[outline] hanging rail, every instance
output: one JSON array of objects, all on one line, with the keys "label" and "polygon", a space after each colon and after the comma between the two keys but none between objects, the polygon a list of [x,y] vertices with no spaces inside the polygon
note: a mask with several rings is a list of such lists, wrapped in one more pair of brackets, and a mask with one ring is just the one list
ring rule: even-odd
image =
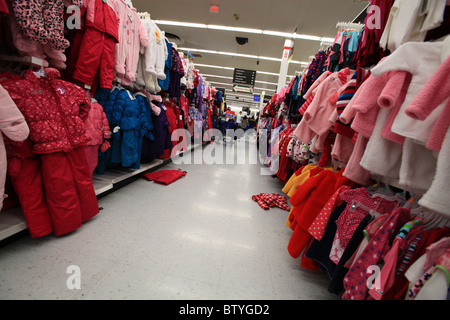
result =
[{"label": "hanging rail", "polygon": [[336,24],[336,28],[347,29],[348,29],[358,30],[364,27],[364,24],[359,23],[347,22],[339,22]]}]

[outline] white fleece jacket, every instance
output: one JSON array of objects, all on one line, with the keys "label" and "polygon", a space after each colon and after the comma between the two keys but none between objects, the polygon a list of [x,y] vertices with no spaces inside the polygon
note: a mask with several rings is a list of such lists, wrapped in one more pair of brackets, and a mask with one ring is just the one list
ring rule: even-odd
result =
[{"label": "white fleece jacket", "polygon": [[164,33],[159,28],[151,19],[145,19],[142,21],[147,31],[150,42],[149,46],[145,50],[144,55],[145,71],[157,77],[158,79],[165,80],[166,76],[164,72],[165,62],[168,56],[167,48],[165,44],[165,37]]},{"label": "white fleece jacket", "polygon": [[430,188],[428,190],[419,201],[419,205],[440,213],[450,217],[450,127],[442,144],[442,146],[438,156],[436,170],[433,181]]},{"label": "white fleece jacket", "polygon": [[392,132],[408,138],[413,139],[425,145],[439,116],[443,109],[444,105],[437,107],[424,121],[411,118],[405,113],[405,109],[410,105],[416,96],[436,71],[442,63],[450,54],[450,36],[447,36],[444,41],[434,42],[413,42],[405,43],[389,56],[372,69],[372,74],[378,77],[387,72],[397,70],[405,71],[412,74],[412,79],[403,103],[392,125]]}]

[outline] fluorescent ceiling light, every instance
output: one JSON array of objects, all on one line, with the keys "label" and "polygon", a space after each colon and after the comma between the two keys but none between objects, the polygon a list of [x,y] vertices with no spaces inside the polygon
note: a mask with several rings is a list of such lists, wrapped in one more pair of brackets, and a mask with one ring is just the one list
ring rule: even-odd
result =
[{"label": "fluorescent ceiling light", "polygon": [[201,28],[207,28],[207,26],[208,25],[199,23],[181,22],[177,21],[159,20],[152,20],[157,24],[169,25],[180,26],[188,27]]},{"label": "fluorescent ceiling light", "polygon": [[[283,60],[279,58],[252,55],[246,54],[242,54],[230,52],[219,51],[202,49],[190,48],[179,48],[179,50],[186,51],[196,52],[200,52],[214,54],[224,55],[241,57],[262,60],[266,60],[280,62]],[[308,62],[297,61],[295,60],[290,60],[289,63],[297,64],[308,65]],[[275,74],[273,75],[277,75],[279,74]]]},{"label": "fluorescent ceiling light", "polygon": [[[193,64],[197,67],[200,67],[215,68],[220,69],[233,70],[236,68],[231,67],[227,67],[214,65],[210,65],[204,64],[195,63]],[[262,71],[256,71],[257,73],[262,74],[270,75],[275,76],[279,76],[279,74],[278,73],[274,73]]]},{"label": "fluorescent ceiling light", "polygon": [[261,71],[257,71],[257,73],[265,74],[268,75],[279,76],[279,73],[274,73]]},{"label": "fluorescent ceiling light", "polygon": [[263,30],[262,33],[266,35],[280,36],[283,37],[287,38],[291,38],[295,35],[291,33],[282,32],[267,30]]},{"label": "fluorescent ceiling light", "polygon": [[265,91],[272,91],[276,92],[276,90],[274,89],[262,88],[254,87],[254,89]]},{"label": "fluorescent ceiling light", "polygon": [[255,82],[257,83],[261,83],[266,84],[273,85],[277,86],[279,84],[269,82],[261,81],[256,80]]},{"label": "fluorescent ceiling light", "polygon": [[233,31],[240,32],[251,33],[262,34],[262,30],[258,29],[249,28],[233,27],[228,26],[212,25],[207,25],[207,28],[210,29],[228,31]]},{"label": "fluorescent ceiling light", "polygon": [[303,65],[307,65],[310,63],[306,62],[299,61],[293,60],[291,60],[290,63]]},{"label": "fluorescent ceiling light", "polygon": [[220,84],[218,85],[223,85],[232,86],[232,84],[230,83],[225,83],[213,81],[208,81],[211,83]]},{"label": "fluorescent ceiling light", "polygon": [[[230,77],[218,75],[206,74],[202,74],[203,77],[209,77],[227,79],[233,79],[233,77]],[[259,83],[273,85],[277,86],[276,85],[278,84],[274,83],[268,82],[263,81],[255,80],[255,83]]]},{"label": "fluorescent ceiling light", "polygon": [[281,62],[281,59],[279,58],[267,57],[263,56],[259,56],[258,59],[266,60],[275,61]]},{"label": "fluorescent ceiling light", "polygon": [[233,77],[222,76],[216,75],[206,74],[202,74],[203,76],[212,77],[220,78],[229,79],[233,79]]},{"label": "fluorescent ceiling light", "polygon": [[334,43],[335,38],[331,38],[323,37],[319,40],[325,42],[329,42]]},{"label": "fluorescent ceiling light", "polygon": [[234,56],[242,57],[247,58],[265,60],[276,61],[280,62],[281,60],[280,58],[276,58],[253,55],[228,52],[202,49],[190,48],[186,48],[183,47],[178,49],[181,50],[195,52],[201,52],[206,53],[223,55]]},{"label": "fluorescent ceiling light", "polygon": [[[234,85],[231,83],[227,83],[212,81],[210,81],[208,82],[221,85],[232,86]],[[277,91],[273,89],[263,88],[254,87],[254,89],[258,90],[267,91]]]},{"label": "fluorescent ceiling light", "polygon": [[248,33],[260,34],[276,36],[287,38],[302,39],[306,40],[319,41],[329,41],[327,39],[331,39],[330,41],[334,41],[334,38],[330,38],[322,37],[311,35],[300,34],[259,29],[227,26],[216,25],[196,23],[186,22],[173,21],[163,20],[153,20],[156,24],[167,25],[179,26],[184,27],[189,27],[209,29],[216,30],[230,31]]},{"label": "fluorescent ceiling light", "polygon": [[194,63],[195,66],[202,67],[206,67],[222,69],[230,70],[234,70],[236,68],[228,67],[212,65],[208,65],[204,64]]},{"label": "fluorescent ceiling light", "polygon": [[307,40],[320,41],[321,41],[322,38],[317,36],[308,35],[300,34],[294,34],[294,38]]}]

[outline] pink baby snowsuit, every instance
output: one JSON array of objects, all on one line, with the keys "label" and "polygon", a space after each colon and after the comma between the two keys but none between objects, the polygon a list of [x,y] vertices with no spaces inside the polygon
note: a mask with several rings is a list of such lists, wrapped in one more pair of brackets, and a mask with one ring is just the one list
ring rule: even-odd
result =
[{"label": "pink baby snowsuit", "polygon": [[120,22],[119,27],[119,42],[116,46],[115,66],[115,70],[117,74],[117,78],[120,79],[123,84],[128,85],[132,82],[136,81],[136,77],[141,47],[148,47],[149,43],[150,43],[147,30],[141,20],[135,8],[129,8],[123,0],[115,0],[114,5],[116,11]]}]

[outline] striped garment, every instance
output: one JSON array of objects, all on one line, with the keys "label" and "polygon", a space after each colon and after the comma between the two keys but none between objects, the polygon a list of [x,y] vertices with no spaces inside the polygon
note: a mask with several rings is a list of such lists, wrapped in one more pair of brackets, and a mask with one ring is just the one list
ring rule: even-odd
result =
[{"label": "striped garment", "polygon": [[396,276],[397,276],[405,271],[409,266],[411,262],[411,259],[415,252],[418,244],[422,238],[422,234],[420,234],[413,240],[412,240],[408,247],[404,257],[403,258],[396,271]]},{"label": "striped garment", "polygon": [[[346,107],[349,103],[362,83],[367,79],[371,72],[363,68],[358,68],[354,73],[348,84],[338,98],[336,104],[338,118],[342,114]],[[351,127],[351,122],[346,124],[337,119],[335,125],[334,132],[345,136],[349,138],[353,138],[354,144],[356,140],[355,131]]]}]

